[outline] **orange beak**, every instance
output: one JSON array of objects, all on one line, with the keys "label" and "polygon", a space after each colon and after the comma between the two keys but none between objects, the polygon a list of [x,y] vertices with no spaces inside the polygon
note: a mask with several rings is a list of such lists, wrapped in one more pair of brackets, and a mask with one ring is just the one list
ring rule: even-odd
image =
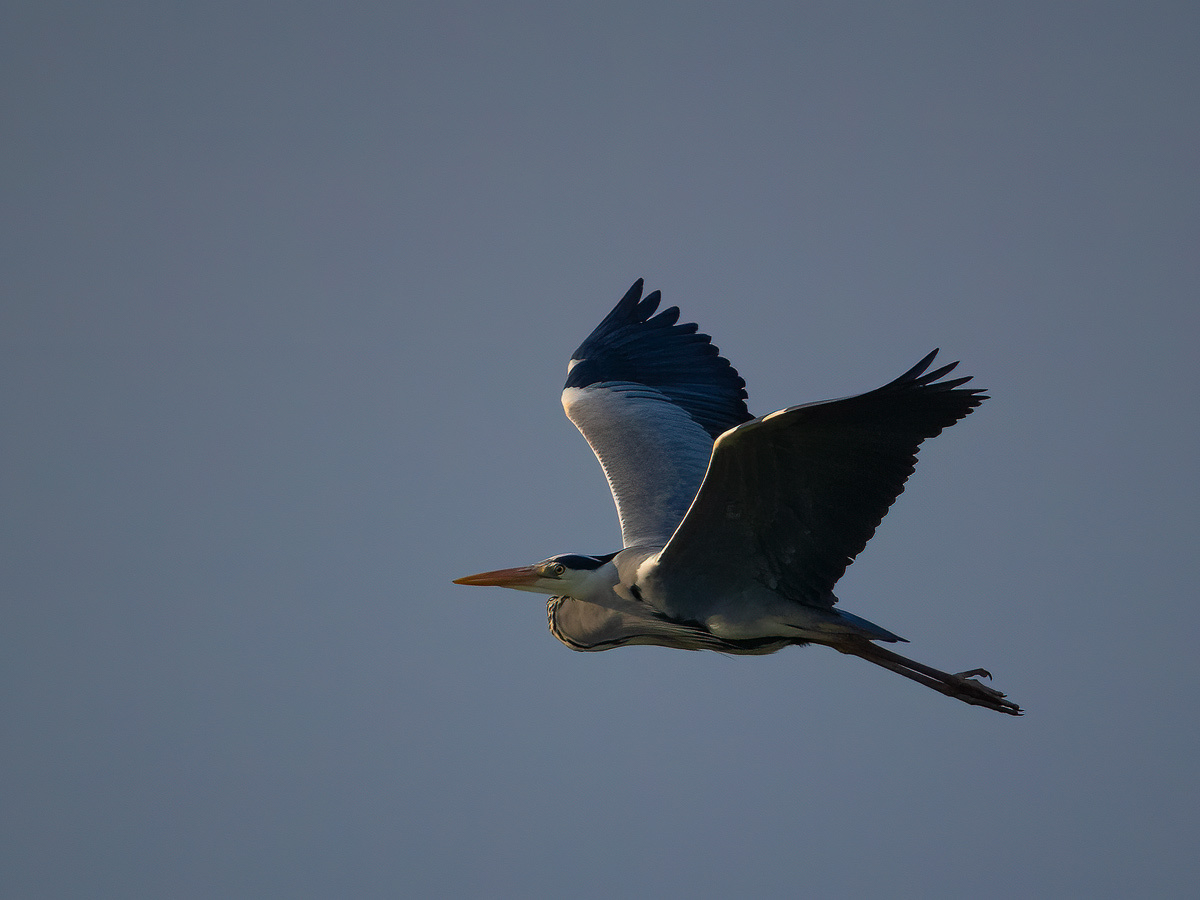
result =
[{"label": "orange beak", "polygon": [[536,566],[523,566],[514,568],[491,571],[455,579],[453,583],[466,585],[489,586],[520,587],[535,584],[541,577],[541,573]]}]

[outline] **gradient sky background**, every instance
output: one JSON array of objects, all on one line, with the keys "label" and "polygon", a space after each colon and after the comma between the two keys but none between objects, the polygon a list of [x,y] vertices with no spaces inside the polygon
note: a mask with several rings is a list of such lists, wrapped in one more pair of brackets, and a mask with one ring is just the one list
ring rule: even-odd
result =
[{"label": "gradient sky background", "polygon": [[[2,436],[0,891],[9,898],[130,897],[660,896],[1193,897],[1200,867],[1197,491],[1200,246],[1200,8],[1190,3],[145,3],[67,4],[38,0],[0,10],[3,121],[0,349]],[[946,670],[984,666],[1029,715],[1019,721],[957,703],[882,670],[817,647],[746,659],[646,648],[576,655],[546,633],[544,597],[450,585],[452,577],[565,552],[617,550],[616,518],[598,465],[558,405],[568,354],[640,275],[712,336],[748,381],[754,412],[876,388],[938,345],[994,396],[979,412],[925,447],[916,477],[838,591],[845,607],[911,639],[911,656]]]}]

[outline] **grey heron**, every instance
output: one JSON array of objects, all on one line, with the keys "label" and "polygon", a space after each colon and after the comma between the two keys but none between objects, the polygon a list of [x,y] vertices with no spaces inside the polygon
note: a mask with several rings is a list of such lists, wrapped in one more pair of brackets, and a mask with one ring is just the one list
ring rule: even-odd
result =
[{"label": "grey heron", "polygon": [[456,584],[498,586],[552,595],[547,604],[550,631],[572,650],[597,651],[638,644],[738,654],[768,654],[790,645],[820,644],[871,662],[961,701],[1016,716],[1023,711],[1002,693],[976,680],[991,675],[981,668],[951,675],[879,646],[905,640],[873,623],[837,608],[833,588],[876,529],[914,470],[919,445],[973,411],[986,397],[981,389],[962,387],[971,377],[944,378],[958,363],[928,371],[937,349],[891,383],[861,395],[791,407],[758,418],[749,414],[744,380],[695,324],[680,324],[677,306],[658,312],[660,291],[644,296],[640,278],[572,356],[562,397],[563,408],[598,457],[616,504],[624,548],[602,555],[563,554],[529,565],[458,578]]}]

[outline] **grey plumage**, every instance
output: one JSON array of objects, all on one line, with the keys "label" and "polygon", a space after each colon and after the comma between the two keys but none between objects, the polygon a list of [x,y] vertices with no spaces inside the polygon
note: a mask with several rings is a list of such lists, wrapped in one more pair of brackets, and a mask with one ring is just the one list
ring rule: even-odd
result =
[{"label": "grey plumage", "polygon": [[552,594],[547,608],[551,633],[574,650],[603,650],[631,643],[742,654],[768,654],[789,645],[819,643],[869,661],[960,700],[1016,716],[1022,711],[1002,694],[976,680],[984,669],[949,675],[878,646],[904,640],[888,630],[837,608],[833,587],[866,544],[913,472],[920,443],[960,420],[987,398],[980,389],[963,387],[970,377],[946,378],[957,362],[929,371],[936,349],[903,375],[879,389],[852,397],[793,407],[755,419],[747,408],[744,380],[694,324],[678,324],[678,308],[657,312],[659,292],[643,297],[640,279],[572,356],[563,393],[564,410],[590,444],[610,484],[621,526],[624,549],[602,557],[558,556],[538,564],[458,579],[458,583],[499,585]]}]

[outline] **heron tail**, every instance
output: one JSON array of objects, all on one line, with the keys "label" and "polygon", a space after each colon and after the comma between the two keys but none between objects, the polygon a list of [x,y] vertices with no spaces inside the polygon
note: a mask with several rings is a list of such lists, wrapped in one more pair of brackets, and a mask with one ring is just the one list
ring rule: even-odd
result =
[{"label": "heron tail", "polygon": [[899,642],[908,643],[907,639],[902,638],[870,621],[842,610],[832,610],[841,621],[851,624],[870,640],[879,640],[892,643]]}]

